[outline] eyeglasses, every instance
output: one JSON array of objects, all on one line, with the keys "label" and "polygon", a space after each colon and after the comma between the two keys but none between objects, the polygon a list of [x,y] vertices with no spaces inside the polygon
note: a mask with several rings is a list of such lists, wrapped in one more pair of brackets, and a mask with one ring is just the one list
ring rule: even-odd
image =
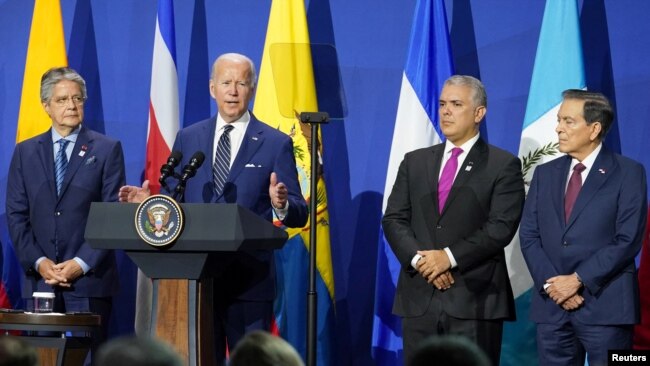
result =
[{"label": "eyeglasses", "polygon": [[60,97],[54,98],[52,101],[57,105],[61,107],[68,105],[68,101],[72,101],[74,105],[78,106],[83,105],[86,99],[85,98],[81,96],[75,95],[76,96],[68,97],[70,96]]}]

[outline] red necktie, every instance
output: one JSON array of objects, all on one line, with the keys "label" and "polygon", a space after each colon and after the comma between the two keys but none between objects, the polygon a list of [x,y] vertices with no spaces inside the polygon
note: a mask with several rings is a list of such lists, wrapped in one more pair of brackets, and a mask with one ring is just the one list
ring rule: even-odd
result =
[{"label": "red necktie", "polygon": [[570,177],[565,196],[565,222],[569,222],[569,218],[578,195],[580,190],[582,186],[582,180],[581,173],[587,168],[581,163],[579,163],[574,166],[572,175]]},{"label": "red necktie", "polygon": [[439,180],[438,188],[438,192],[439,212],[442,212],[443,208],[451,189],[456,173],[458,166],[458,156],[464,151],[460,148],[456,147],[451,150],[451,156],[444,166],[442,173]]}]

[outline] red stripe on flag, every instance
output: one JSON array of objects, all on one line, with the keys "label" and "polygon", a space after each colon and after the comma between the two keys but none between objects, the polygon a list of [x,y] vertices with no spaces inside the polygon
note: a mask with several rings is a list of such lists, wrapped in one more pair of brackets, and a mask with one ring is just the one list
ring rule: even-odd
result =
[{"label": "red stripe on flag", "polygon": [[149,133],[146,150],[145,176],[150,182],[150,189],[153,195],[159,193],[160,189],[160,185],[158,179],[160,176],[160,168],[166,161],[171,152],[164,139],[160,131],[153,104],[150,100],[149,107],[150,122],[149,129]]},{"label": "red stripe on flag", "polygon": [[0,308],[12,308],[8,295],[5,288],[4,283],[3,284],[0,280]]}]

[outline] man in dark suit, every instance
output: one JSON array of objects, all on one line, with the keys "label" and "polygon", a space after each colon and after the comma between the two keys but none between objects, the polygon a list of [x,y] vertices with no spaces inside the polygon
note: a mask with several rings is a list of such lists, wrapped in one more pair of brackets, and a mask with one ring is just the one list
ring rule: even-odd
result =
[{"label": "man in dark suit", "polygon": [[[184,202],[205,203],[237,203],[271,222],[274,214],[288,227],[303,227],[307,220],[307,208],[299,186],[291,138],[256,119],[247,109],[255,87],[256,75],[254,65],[250,59],[240,54],[224,54],[214,62],[210,84],[210,91],[217,104],[218,115],[178,131],[172,151],[182,151],[185,164],[197,150],[212,158],[209,164],[203,164],[198,170],[195,177],[187,182],[184,197]],[[215,331],[217,335],[217,359],[224,360],[226,343],[232,347],[250,330],[270,330],[273,301],[275,297],[275,270],[272,251],[260,251],[241,253],[231,257],[222,275],[215,279]],[[120,200],[130,202],[140,201],[149,195],[147,181],[142,188],[130,186],[123,187],[120,192]],[[227,157],[221,156],[227,143]],[[223,173],[220,165],[228,169]]]},{"label": "man in dark suit", "polygon": [[401,266],[393,312],[402,317],[405,365],[413,355],[418,343],[429,335],[456,334],[465,336],[479,345],[496,366],[499,362],[503,320],[515,318],[514,303],[503,250],[509,243],[517,230],[524,199],[524,187],[519,159],[511,154],[485,143],[480,137],[478,127],[486,112],[487,98],[482,83],[473,77],[456,75],[446,80],[439,101],[440,126],[447,142],[406,154],[401,164],[390,196],[382,223],[386,237]]},{"label": "man in dark suit", "polygon": [[92,249],[83,237],[91,202],[98,201],[117,201],[119,188],[125,183],[124,159],[120,143],[82,126],[86,96],[85,80],[75,71],[65,67],[51,69],[42,76],[40,93],[43,107],[52,121],[52,128],[46,132],[16,145],[9,171],[7,190],[6,209],[10,235],[17,255],[24,270],[23,297],[31,298],[33,291],[55,292],[54,312],[88,311],[102,315],[102,328],[97,341],[105,340],[112,304],[111,297],[118,291],[118,278],[114,253],[110,251]]},{"label": "man in dark suit", "polygon": [[603,94],[578,90],[568,90],[563,93],[563,101],[558,113],[557,133],[559,138],[559,150],[566,155],[536,168],[526,202],[520,230],[521,249],[534,281],[530,318],[537,323],[537,345],[541,365],[583,365],[586,351],[590,365],[607,365],[607,349],[629,349],[632,345],[632,325],[639,321],[638,288],[635,257],[641,248],[647,213],[646,175],[642,165],[612,152],[601,144],[613,121],[613,109]]}]

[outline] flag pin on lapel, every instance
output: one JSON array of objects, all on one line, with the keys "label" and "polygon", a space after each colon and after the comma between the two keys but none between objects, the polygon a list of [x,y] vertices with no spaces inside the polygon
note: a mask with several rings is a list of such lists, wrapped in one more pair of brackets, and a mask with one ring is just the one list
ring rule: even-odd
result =
[{"label": "flag pin on lapel", "polygon": [[466,171],[468,172],[471,171],[473,163],[473,162],[470,161],[466,167],[465,170]]},{"label": "flag pin on lapel", "polygon": [[83,157],[85,155],[87,148],[87,146],[86,145],[82,145],[78,155],[81,157]]},{"label": "flag pin on lapel", "polygon": [[605,169],[601,168],[597,170],[602,174],[605,174],[606,173]]},{"label": "flag pin on lapel", "polygon": [[254,136],[251,138],[256,141],[258,140],[258,137]]}]

